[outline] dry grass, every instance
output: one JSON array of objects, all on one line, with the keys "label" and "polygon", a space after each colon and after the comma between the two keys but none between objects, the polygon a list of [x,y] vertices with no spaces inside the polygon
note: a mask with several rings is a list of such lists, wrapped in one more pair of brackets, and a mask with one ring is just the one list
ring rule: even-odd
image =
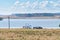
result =
[{"label": "dry grass", "polygon": [[60,29],[0,29],[0,40],[60,40]]}]

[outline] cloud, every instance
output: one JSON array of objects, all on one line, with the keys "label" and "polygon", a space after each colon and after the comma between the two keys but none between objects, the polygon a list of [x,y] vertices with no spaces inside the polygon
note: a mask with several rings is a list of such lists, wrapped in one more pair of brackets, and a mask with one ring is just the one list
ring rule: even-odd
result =
[{"label": "cloud", "polygon": [[[41,12],[45,13],[43,12],[49,13],[47,12],[59,12],[59,11],[58,8],[59,10],[58,5],[60,8],[59,4],[60,6],[60,4],[53,1],[50,1],[46,0],[41,2],[35,1],[32,3],[29,1],[20,3],[19,1],[16,1],[12,9],[14,10],[11,12],[19,12],[17,13],[21,12],[19,13],[31,12],[35,12],[33,13],[37,12],[37,13]],[[47,5],[51,6],[51,8],[49,6],[47,9]],[[48,9],[49,7],[50,9]],[[49,3],[50,3],[50,4],[49,5]],[[38,8],[39,8],[39,9],[38,10]],[[58,10],[58,11],[57,11],[57,10]]]},{"label": "cloud", "polygon": [[45,9],[48,3],[48,1],[46,0],[47,1],[43,1],[39,3],[39,8],[41,9]]},{"label": "cloud", "polygon": [[48,0],[39,1],[41,0],[37,1],[39,0],[34,0],[34,2],[29,1],[31,0],[24,1],[26,2],[21,2],[19,0],[15,1],[15,3],[11,5],[11,8],[5,8],[7,9],[2,8],[0,9],[0,13],[7,15],[7,14],[18,13],[53,13],[57,12],[55,13],[60,12],[60,0],[57,0],[57,2],[52,0],[48,1]]},{"label": "cloud", "polygon": [[20,2],[17,0],[14,4],[14,5],[18,5]]},{"label": "cloud", "polygon": [[12,6],[10,8],[9,12],[11,13],[15,12],[18,7],[19,3],[20,4],[19,0],[16,0],[14,4],[12,4]]},{"label": "cloud", "polygon": [[58,5],[58,4],[52,1],[48,2],[55,7]]},{"label": "cloud", "polygon": [[36,8],[39,4],[38,1],[36,1],[30,5],[32,8],[32,9]]},{"label": "cloud", "polygon": [[27,7],[31,6],[29,1],[28,1],[23,5],[26,7]]},{"label": "cloud", "polygon": [[60,3],[52,1],[49,2],[51,6],[51,11],[53,9],[58,10],[56,9],[60,10]]}]

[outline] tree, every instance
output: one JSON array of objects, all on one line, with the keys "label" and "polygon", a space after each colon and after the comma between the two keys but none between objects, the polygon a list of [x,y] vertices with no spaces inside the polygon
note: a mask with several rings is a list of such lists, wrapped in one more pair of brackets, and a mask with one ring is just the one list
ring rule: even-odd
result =
[{"label": "tree", "polygon": [[60,23],[59,26],[60,28]]},{"label": "tree", "polygon": [[2,19],[4,18],[0,17],[0,21],[4,20]]}]

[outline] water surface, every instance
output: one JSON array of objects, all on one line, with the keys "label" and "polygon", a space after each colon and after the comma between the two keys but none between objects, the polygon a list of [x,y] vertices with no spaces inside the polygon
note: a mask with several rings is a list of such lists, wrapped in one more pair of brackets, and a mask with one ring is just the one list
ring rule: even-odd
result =
[{"label": "water surface", "polygon": [[[20,28],[25,25],[30,24],[32,26],[30,27],[35,27],[40,26],[46,28],[59,28],[60,20],[60,19],[10,19],[10,27],[13,28]],[[8,28],[8,19],[2,19],[4,20],[0,21],[0,28]]]}]

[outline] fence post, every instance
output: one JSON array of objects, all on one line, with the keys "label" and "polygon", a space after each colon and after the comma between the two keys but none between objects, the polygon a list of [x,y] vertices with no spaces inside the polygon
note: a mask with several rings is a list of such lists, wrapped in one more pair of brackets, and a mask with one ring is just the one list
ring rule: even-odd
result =
[{"label": "fence post", "polygon": [[8,27],[10,30],[10,17],[8,15]]}]

